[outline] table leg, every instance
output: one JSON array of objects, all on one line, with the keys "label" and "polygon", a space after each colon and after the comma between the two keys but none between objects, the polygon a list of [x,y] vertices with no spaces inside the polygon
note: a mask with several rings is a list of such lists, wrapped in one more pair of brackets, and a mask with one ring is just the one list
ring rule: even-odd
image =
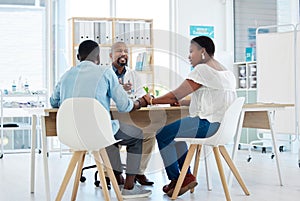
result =
[{"label": "table leg", "polygon": [[31,176],[30,185],[31,186],[30,191],[32,193],[34,193],[35,179],[35,158],[36,140],[37,131],[36,129],[37,121],[37,117],[36,115],[32,115],[31,130],[31,174],[30,172]]},{"label": "table leg", "polygon": [[277,149],[275,133],[274,126],[274,121],[275,111],[269,111],[268,114],[269,121],[271,133],[273,144],[274,153],[275,153],[277,167],[278,173],[280,183],[281,187],[283,185],[282,180],[280,168],[280,163],[278,151]]},{"label": "table leg", "polygon": [[45,117],[43,116],[41,117],[42,135],[42,152],[43,156],[44,172],[45,185],[46,197],[47,201],[50,201],[50,192],[49,175],[48,164],[47,151],[48,153],[47,146],[46,130],[45,123]]}]

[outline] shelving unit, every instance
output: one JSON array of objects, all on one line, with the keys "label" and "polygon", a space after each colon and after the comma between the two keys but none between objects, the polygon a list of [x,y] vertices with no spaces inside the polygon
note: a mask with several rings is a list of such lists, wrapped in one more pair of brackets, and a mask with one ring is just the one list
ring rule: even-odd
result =
[{"label": "shelving unit", "polygon": [[[38,93],[31,93],[19,92],[4,94],[0,89],[1,97],[1,101],[0,105],[1,109],[1,119],[0,124],[1,140],[0,144],[1,148],[0,158],[3,158],[4,152],[4,145],[8,139],[5,137],[11,135],[11,143],[12,149],[14,144],[14,132],[21,132],[22,136],[28,140],[28,144],[30,147],[30,143],[31,121],[31,115],[35,112],[40,108],[42,108],[46,105],[47,101],[47,97],[46,93],[36,92]],[[5,132],[6,136],[4,136]]]},{"label": "shelving unit", "polygon": [[257,77],[257,66],[255,61],[251,61],[253,62],[240,62],[234,63],[233,67],[235,75],[237,79],[237,90],[238,96],[242,96],[245,97],[245,102],[248,103],[252,103],[256,102],[256,97]]},{"label": "shelving unit", "polygon": [[73,67],[78,64],[77,55],[78,48],[80,43],[85,40],[94,40],[100,45],[100,66],[111,66],[111,60],[109,56],[111,46],[116,42],[121,41],[126,43],[129,49],[129,62],[128,66],[133,69],[138,71],[141,77],[141,80],[145,80],[145,84],[154,92],[154,61],[153,38],[153,19],[121,18],[97,18],[79,17],[69,18],[70,42],[71,63]]},{"label": "shelving unit", "polygon": [[[257,70],[257,66],[256,61],[252,61],[250,62],[238,62],[234,63],[233,68],[234,73],[236,77],[237,95],[239,97],[245,97],[245,103],[253,103],[257,102]],[[257,136],[257,129],[247,128],[243,128],[241,136],[240,145],[246,145],[248,146],[250,142],[258,139]]]}]

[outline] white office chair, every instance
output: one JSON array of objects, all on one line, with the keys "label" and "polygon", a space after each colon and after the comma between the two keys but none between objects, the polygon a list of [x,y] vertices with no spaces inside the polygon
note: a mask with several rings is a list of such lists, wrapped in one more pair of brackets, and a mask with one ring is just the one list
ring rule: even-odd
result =
[{"label": "white office chair", "polygon": [[80,175],[84,160],[87,151],[91,151],[94,157],[97,166],[104,195],[106,201],[110,200],[108,190],[102,165],[100,162],[101,157],[106,167],[106,170],[114,188],[116,194],[119,201],[123,200],[107,154],[104,148],[117,142],[113,135],[110,116],[108,112],[98,101],[92,98],[71,98],[64,101],[57,112],[57,134],[60,141],[71,148],[74,152],[71,160],[56,198],[56,201],[60,201],[62,198],[76,165],[77,167],[71,200],[75,200],[79,184]]},{"label": "white office chair", "polygon": [[[228,143],[232,140],[236,133],[237,127],[240,117],[242,109],[244,102],[244,98],[240,97],[235,100],[225,113],[224,117],[217,132],[213,136],[206,138],[175,138],[175,141],[184,141],[191,144],[190,146],[183,166],[179,177],[173,193],[171,199],[175,199],[177,198],[182,184],[195,151],[196,151],[196,155],[193,175],[197,178],[197,173],[199,164],[201,148],[203,144],[204,145],[213,147],[213,150],[217,165],[220,176],[227,201],[231,200],[222,165],[220,158],[219,151],[223,157],[242,188],[246,195],[250,195],[238,171],[230,157],[224,145]],[[191,188],[191,192],[195,191]]]}]

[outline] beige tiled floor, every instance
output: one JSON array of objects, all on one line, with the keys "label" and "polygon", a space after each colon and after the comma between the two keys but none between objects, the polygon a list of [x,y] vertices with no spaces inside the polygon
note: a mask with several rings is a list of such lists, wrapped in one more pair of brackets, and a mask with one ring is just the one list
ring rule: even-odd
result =
[{"label": "beige tiled floor", "polygon": [[[232,200],[241,201],[298,201],[300,198],[300,169],[297,162],[298,158],[297,153],[285,152],[280,153],[281,157],[282,171],[284,186],[280,186],[277,174],[275,159],[270,159],[270,153],[264,154],[254,151],[252,160],[249,164],[246,160],[248,151],[240,150],[237,156],[236,164],[251,194],[250,196],[245,196],[235,180],[230,190]],[[0,160],[0,201],[41,201],[45,200],[45,196],[42,157],[41,155],[37,155],[37,175],[35,193],[30,195],[30,154],[5,154],[3,159]],[[209,200],[214,201],[225,200],[225,198],[217,170],[215,164],[213,157],[211,161],[211,166],[213,189],[212,191],[207,191],[203,163],[200,163],[199,175],[197,179],[199,184],[195,189],[195,193],[191,194],[189,192],[178,198],[178,200],[191,201],[207,201]],[[161,190],[162,186],[168,182],[166,175],[161,167],[161,162],[158,153],[154,153],[149,168],[153,171],[148,171],[147,175],[151,180],[155,181],[154,187],[146,187],[152,190],[152,195],[148,198],[134,200],[166,201],[170,200]],[[53,201],[57,193],[71,155],[64,155],[61,159],[58,153],[51,152],[49,158],[51,198]],[[77,197],[78,201],[90,201],[103,200],[103,196],[100,188],[94,187],[93,180],[94,170],[86,172],[87,181],[80,184]],[[63,200],[70,200],[72,179],[64,197]],[[86,164],[93,164],[91,157],[87,156]],[[110,192],[112,200],[117,200],[112,189]]]}]

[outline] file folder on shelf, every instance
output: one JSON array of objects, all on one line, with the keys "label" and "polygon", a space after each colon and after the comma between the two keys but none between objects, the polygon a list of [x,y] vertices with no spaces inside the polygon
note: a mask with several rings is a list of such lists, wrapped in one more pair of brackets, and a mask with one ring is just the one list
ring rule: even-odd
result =
[{"label": "file folder on shelf", "polygon": [[84,24],[84,28],[85,38],[82,40],[94,40],[94,29],[93,31],[94,27],[94,23],[92,22],[87,21],[83,22]]},{"label": "file folder on shelf", "polygon": [[94,38],[95,42],[99,43],[100,45],[101,43],[101,33],[100,26],[100,22],[96,22],[98,21],[94,22]]},{"label": "file folder on shelf", "polygon": [[115,29],[114,38],[115,42],[120,42],[121,40],[121,33],[122,31],[120,27],[121,27],[121,23],[118,21],[116,22],[115,23],[115,27],[114,31]]},{"label": "file folder on shelf", "polygon": [[151,24],[149,22],[145,22],[144,33],[145,34],[144,43],[145,45],[150,46],[151,44]]},{"label": "file folder on shelf", "polygon": [[151,79],[147,79],[149,82],[154,83],[152,64],[152,57],[153,53],[151,37],[152,31],[152,20],[146,19],[110,18],[98,18],[78,17],[69,19],[71,24],[70,28],[71,32],[72,56],[71,55],[72,66],[79,64],[79,62],[76,57],[79,45],[83,41],[89,39],[96,41],[100,47],[100,66],[110,66],[112,61],[109,56],[111,45],[116,42],[119,41],[125,42],[130,50],[128,56],[129,66],[141,72],[138,73],[151,77]]},{"label": "file folder on shelf", "polygon": [[85,40],[85,22],[81,21],[75,21],[74,24],[74,43],[78,45],[79,44],[83,41]]},{"label": "file folder on shelf", "polygon": [[130,24],[132,23],[124,23],[124,42],[127,44],[132,44],[131,41],[130,36],[131,38],[130,28]]},{"label": "file folder on shelf", "polygon": [[135,23],[134,22],[130,22],[129,25],[129,35],[130,39],[129,44],[134,45],[135,43]]},{"label": "file folder on shelf", "polygon": [[111,60],[109,56],[110,50],[110,48],[108,47],[101,47],[100,50],[100,64],[98,65],[103,66],[110,66],[111,64]]},{"label": "file folder on shelf", "polygon": [[139,22],[140,26],[139,24],[140,28],[139,32],[140,30],[140,39],[139,43],[140,45],[144,45],[145,43],[145,22]]},{"label": "file folder on shelf", "polygon": [[102,21],[100,23],[100,44],[105,44],[107,43],[106,34],[107,34],[106,27],[107,27],[106,22]]},{"label": "file folder on shelf", "polygon": [[138,44],[136,45],[140,44],[140,23],[134,23],[134,36],[135,34],[134,44]]},{"label": "file folder on shelf", "polygon": [[105,28],[105,40],[104,44],[112,44],[113,40],[112,42],[112,22],[110,21],[106,21],[105,24],[106,25]]}]

